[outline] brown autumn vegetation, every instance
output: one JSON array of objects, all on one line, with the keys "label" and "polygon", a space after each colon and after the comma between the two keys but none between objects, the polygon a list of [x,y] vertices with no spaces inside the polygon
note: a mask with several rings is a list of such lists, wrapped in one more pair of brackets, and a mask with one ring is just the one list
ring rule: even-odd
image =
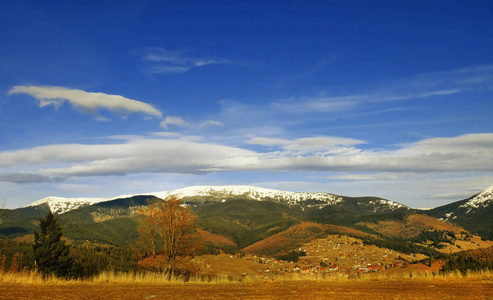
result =
[{"label": "brown autumn vegetation", "polygon": [[323,225],[316,223],[308,222],[304,222],[300,224],[290,227],[286,230],[271,236],[242,249],[246,253],[250,253],[270,255],[274,256],[281,252],[287,248],[293,248],[302,243],[307,242],[323,233],[325,229]]},{"label": "brown autumn vegetation", "polygon": [[358,225],[362,225],[388,236],[396,236],[406,238],[414,237],[422,231],[425,230],[440,230],[451,231],[457,234],[465,230],[457,226],[447,223],[423,214],[411,214],[404,217],[403,221],[380,221],[376,223],[364,222],[356,224]]},{"label": "brown autumn vegetation", "polygon": [[220,248],[224,246],[232,246],[237,247],[236,243],[225,237],[220,235],[214,234],[208,231],[205,231],[199,228],[196,232],[199,238],[202,242],[204,244],[210,244],[215,247]]},{"label": "brown autumn vegetation", "polygon": [[[29,298],[48,299],[89,299],[104,298],[127,299],[131,298],[150,299],[179,298],[183,299],[218,298],[267,299],[325,299],[331,297],[343,299],[452,299],[456,298],[487,299],[493,296],[493,276],[489,271],[439,274],[443,262],[437,261],[430,265],[408,262],[421,259],[419,255],[408,255],[371,245],[365,245],[361,239],[355,237],[375,236],[356,229],[308,222],[300,223],[242,250],[251,256],[225,254],[193,256],[198,247],[198,240],[216,246],[237,246],[230,239],[196,228],[196,217],[176,199],[163,203],[153,204],[141,211],[142,221],[140,232],[149,256],[139,261],[140,271],[122,273],[104,272],[83,281],[58,279],[53,277],[42,278],[38,273],[17,269],[16,260],[11,263],[14,269],[4,271],[5,259],[0,260],[0,298],[15,299]],[[461,235],[463,230],[422,215],[410,215],[403,222],[383,221],[367,226],[385,235],[408,236],[413,229],[446,230]],[[294,247],[301,247],[306,254],[296,263],[279,261],[266,257],[258,257],[254,254],[273,255]],[[388,269],[381,268],[378,273],[349,271],[355,264],[378,266],[394,262],[396,266]],[[493,256],[493,248],[470,251],[473,256],[489,261]],[[332,273],[312,268],[322,262],[338,266],[339,270]],[[468,236],[468,240],[456,240],[479,247],[483,245],[478,237]],[[307,268],[308,272],[292,272],[295,264]],[[165,272],[147,272],[157,267]],[[181,270],[189,270],[187,275]],[[339,234],[327,234],[335,231]],[[172,245],[175,241],[180,245]]]},{"label": "brown autumn vegetation", "polygon": [[370,275],[357,277],[352,279],[344,277],[330,278],[314,280],[313,278],[298,278],[266,280],[262,278],[258,278],[241,282],[232,282],[226,278],[214,281],[194,281],[186,283],[178,281],[169,281],[164,277],[134,274],[102,274],[91,281],[62,280],[55,278],[42,279],[39,275],[32,274],[10,275],[0,274],[0,298],[7,299],[166,299],[222,299],[226,298],[237,299],[327,299],[331,298],[344,299],[491,299],[493,295],[493,274],[489,272],[478,272],[465,275],[458,273],[443,275],[435,275],[428,273],[423,275],[407,274],[381,277]]},{"label": "brown autumn vegetation", "polygon": [[242,249],[245,253],[256,254],[261,254],[275,256],[275,255],[284,254],[286,249],[292,249],[300,246],[305,243],[317,238],[322,237],[328,232],[338,232],[342,234],[346,234],[364,236],[372,236],[369,234],[355,229],[329,224],[322,224],[311,222],[303,222],[299,224],[292,226],[285,230]]},{"label": "brown autumn vegetation", "polygon": [[[201,246],[196,234],[198,217],[187,207],[183,206],[181,201],[174,196],[163,201],[159,201],[154,203],[149,203],[147,207],[141,209],[142,221],[139,232],[159,271],[163,268],[164,272],[171,279],[172,275],[179,270],[182,271],[189,265],[188,262],[194,255]],[[162,243],[161,252],[162,254],[158,260],[156,253],[157,249],[156,239],[159,235]]]}]

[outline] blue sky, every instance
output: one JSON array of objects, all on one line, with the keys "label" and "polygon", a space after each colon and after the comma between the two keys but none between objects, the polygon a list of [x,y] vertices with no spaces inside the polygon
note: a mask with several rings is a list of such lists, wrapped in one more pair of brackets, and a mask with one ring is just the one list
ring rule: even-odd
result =
[{"label": "blue sky", "polygon": [[269,1],[20,1],[3,2],[0,15],[0,198],[6,199],[7,207],[18,207],[50,195],[69,197],[100,197],[168,190],[194,185],[249,185],[294,191],[318,191],[350,196],[375,195],[416,207],[433,207],[465,198],[493,184],[493,126],[491,120],[493,109],[493,4],[489,1]]}]

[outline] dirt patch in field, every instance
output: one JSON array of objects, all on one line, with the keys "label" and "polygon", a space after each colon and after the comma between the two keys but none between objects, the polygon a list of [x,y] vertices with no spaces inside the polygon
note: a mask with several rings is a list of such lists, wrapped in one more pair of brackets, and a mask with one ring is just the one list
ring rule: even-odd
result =
[{"label": "dirt patch in field", "polygon": [[328,282],[320,281],[310,281],[243,283],[184,283],[149,285],[151,284],[109,284],[73,283],[49,285],[32,284],[28,285],[16,284],[0,284],[0,299],[147,299],[288,299],[329,299],[333,297],[339,299],[493,299],[493,281],[464,280],[460,282],[407,280],[393,281],[374,281],[366,280],[361,281]]}]

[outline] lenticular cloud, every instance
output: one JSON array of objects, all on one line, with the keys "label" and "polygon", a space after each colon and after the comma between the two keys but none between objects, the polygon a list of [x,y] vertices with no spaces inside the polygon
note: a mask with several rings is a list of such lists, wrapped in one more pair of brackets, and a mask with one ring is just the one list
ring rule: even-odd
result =
[{"label": "lenticular cloud", "polygon": [[[398,150],[364,149],[355,146],[364,141],[333,137],[322,137],[314,140],[322,143],[313,143],[312,139],[285,140],[281,139],[258,139],[252,142],[263,145],[282,145],[266,152],[257,151],[214,143],[202,143],[180,139],[132,139],[125,143],[94,145],[73,144],[51,145],[0,153],[0,181],[31,183],[59,180],[70,177],[89,176],[121,175],[145,173],[201,174],[211,172],[245,171],[352,172],[474,172],[493,171],[493,155],[491,151],[493,140],[493,134],[472,134],[449,138],[435,138],[422,140],[411,144],[402,145]],[[320,144],[325,145],[326,149],[322,150]]]},{"label": "lenticular cloud", "polygon": [[9,91],[9,95],[16,94],[27,94],[39,100],[41,107],[50,105],[59,106],[67,101],[80,110],[90,112],[95,112],[100,109],[105,109],[120,113],[141,113],[162,118],[162,112],[149,104],[139,101],[131,99],[118,95],[111,95],[103,93],[94,93],[76,89],[68,89],[63,87],[49,86],[44,87],[36,86],[15,86]]}]

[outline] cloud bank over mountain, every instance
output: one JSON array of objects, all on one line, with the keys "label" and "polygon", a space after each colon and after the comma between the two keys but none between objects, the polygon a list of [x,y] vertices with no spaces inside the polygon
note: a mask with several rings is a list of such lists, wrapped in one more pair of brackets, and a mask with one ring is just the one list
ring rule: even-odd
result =
[{"label": "cloud bank over mountain", "polygon": [[[335,172],[416,172],[420,173],[435,172],[470,172],[493,171],[493,134],[471,134],[450,138],[431,138],[408,144],[398,145],[393,150],[361,149],[356,146],[366,142],[349,138],[333,137],[316,137],[291,140],[262,138],[254,138],[247,142],[256,145],[278,147],[265,151],[248,149],[247,147],[235,147],[207,142],[190,141],[185,139],[157,139],[143,138],[131,139],[124,143],[88,145],[80,144],[69,144],[42,146],[29,149],[0,153],[0,167],[20,170],[16,172],[4,172],[0,178],[4,181],[31,183],[47,180],[84,176],[124,175],[138,173],[163,173],[196,174],[213,172],[246,171],[308,172],[312,171]],[[20,171],[25,168],[34,169],[31,171]],[[56,167],[62,164],[67,166]]]}]

